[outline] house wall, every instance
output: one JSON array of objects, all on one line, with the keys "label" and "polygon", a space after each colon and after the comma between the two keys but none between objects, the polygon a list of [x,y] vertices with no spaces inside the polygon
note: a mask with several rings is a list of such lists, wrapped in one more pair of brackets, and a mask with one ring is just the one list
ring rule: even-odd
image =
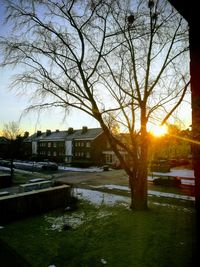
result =
[{"label": "house wall", "polygon": [[72,151],[73,155],[72,160],[72,165],[79,166],[87,167],[85,166],[93,165],[93,159],[91,154],[92,144],[92,140],[88,139],[87,140],[81,139],[77,139],[73,141]]},{"label": "house wall", "polygon": [[65,141],[39,141],[38,144],[38,153],[37,153],[39,158],[44,159],[49,158],[47,159],[53,160],[57,162],[61,162],[64,161],[65,155]]},{"label": "house wall", "polygon": [[73,155],[72,164],[75,165],[91,166],[92,165],[103,165],[105,162],[103,155],[103,150],[105,149],[106,145],[106,139],[104,134],[103,133],[94,139],[78,139],[74,140],[73,145]]},{"label": "house wall", "polygon": [[86,134],[89,129],[85,129],[84,128],[85,132],[77,135],[77,139],[73,139],[73,137],[69,140],[65,139],[61,140],[58,136],[57,140],[52,140],[49,138],[42,138],[36,141],[32,142],[27,142],[27,144],[30,143],[32,147],[32,156],[36,155],[35,156],[37,160],[50,159],[48,160],[59,162],[63,162],[75,164],[80,166],[82,163],[89,166],[94,165],[101,165],[105,163],[105,158],[103,152],[106,147],[107,141],[104,133],[99,134],[96,138],[90,138],[90,133]]},{"label": "house wall", "polygon": [[107,145],[107,139],[104,133],[103,133],[94,140],[93,140],[92,144],[91,155],[97,165],[101,165],[105,164],[105,158],[103,154],[103,151],[106,149]]},{"label": "house wall", "polygon": [[23,144],[25,158],[30,158],[32,155],[32,144],[29,142],[25,142],[24,145]]}]

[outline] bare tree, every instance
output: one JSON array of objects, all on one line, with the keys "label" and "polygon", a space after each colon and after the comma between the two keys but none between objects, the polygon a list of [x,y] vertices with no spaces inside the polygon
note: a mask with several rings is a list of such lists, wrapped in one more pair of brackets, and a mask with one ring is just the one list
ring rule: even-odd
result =
[{"label": "bare tree", "polygon": [[[34,109],[61,107],[66,110],[72,108],[82,110],[97,120],[105,133],[111,146],[129,177],[132,198],[131,207],[137,209],[147,209],[147,169],[148,143],[147,122],[156,120],[165,122],[182,100],[188,86],[187,69],[184,65],[184,55],[187,50],[187,26],[175,11],[169,7],[165,1],[146,1],[142,0],[134,1],[106,1],[102,0],[84,1],[75,0],[63,1],[40,1],[22,0],[20,1],[4,1],[7,8],[7,15],[6,22],[13,26],[12,33],[9,37],[1,38],[0,45],[4,55],[1,65],[8,65],[17,66],[20,73],[16,76],[12,86],[21,90],[25,89],[33,92],[32,103],[27,110]],[[116,137],[110,124],[121,126],[124,131],[128,132],[130,141],[127,145]],[[120,152],[122,148],[129,157],[130,161],[125,161]]]},{"label": "bare tree", "polygon": [[14,121],[10,122],[6,124],[5,123],[2,131],[3,136],[9,140],[14,140],[19,136],[22,134],[22,130],[21,130],[18,122],[17,122]]},{"label": "bare tree", "polygon": [[4,156],[10,159],[10,169],[11,179],[13,179],[14,173],[14,166],[13,161],[17,154],[19,155],[19,147],[15,146],[17,145],[17,141],[20,137],[21,138],[22,131],[21,130],[18,122],[13,121],[3,125],[4,126],[2,132],[3,136],[8,139],[7,150]]}]

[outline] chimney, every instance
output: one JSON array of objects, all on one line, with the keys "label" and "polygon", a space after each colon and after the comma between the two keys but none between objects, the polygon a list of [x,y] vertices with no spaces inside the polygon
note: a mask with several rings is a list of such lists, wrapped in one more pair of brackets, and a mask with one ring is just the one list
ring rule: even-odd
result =
[{"label": "chimney", "polygon": [[87,126],[83,126],[82,129],[82,134],[85,134],[88,130]]},{"label": "chimney", "polygon": [[74,131],[75,130],[74,129],[72,127],[68,128],[68,132],[67,130],[68,134],[72,134]]},{"label": "chimney", "polygon": [[27,131],[25,132],[24,133],[24,138],[28,138],[29,136],[29,132]]},{"label": "chimney", "polygon": [[38,137],[42,135],[42,132],[38,130],[36,134],[37,138]]},{"label": "chimney", "polygon": [[46,132],[46,136],[49,136],[51,134],[51,130],[47,129]]}]

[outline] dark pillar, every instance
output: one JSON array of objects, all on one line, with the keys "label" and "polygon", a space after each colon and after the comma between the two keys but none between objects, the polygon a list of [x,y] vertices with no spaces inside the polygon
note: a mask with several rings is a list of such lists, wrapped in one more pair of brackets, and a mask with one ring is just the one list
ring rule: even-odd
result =
[{"label": "dark pillar", "polygon": [[200,210],[200,54],[198,34],[196,28],[195,22],[190,22],[189,41],[190,39],[190,64],[191,82],[192,104],[192,124],[193,140],[197,142],[193,146],[193,150],[192,148],[193,156],[193,162],[195,177],[195,189],[196,207],[199,214]]}]

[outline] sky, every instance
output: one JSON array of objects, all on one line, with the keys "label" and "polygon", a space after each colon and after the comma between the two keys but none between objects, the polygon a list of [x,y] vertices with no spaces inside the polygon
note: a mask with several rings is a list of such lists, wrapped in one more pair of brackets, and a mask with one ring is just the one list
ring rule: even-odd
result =
[{"label": "sky", "polygon": [[98,123],[92,118],[82,112],[76,111],[72,111],[65,116],[64,110],[55,109],[46,111],[39,113],[35,111],[27,114],[24,111],[29,104],[28,98],[22,95],[18,95],[14,90],[10,90],[10,86],[9,85],[12,79],[12,70],[8,69],[6,70],[0,70],[0,132],[4,126],[4,125],[12,121],[19,122],[20,128],[24,131],[28,131],[32,133],[38,130],[46,131],[46,129],[57,130],[55,129],[65,130],[72,126],[75,130],[83,127],[81,126],[87,126],[90,128],[99,127]]},{"label": "sky", "polygon": [[[65,130],[72,126],[75,129],[82,128],[82,126],[87,126],[90,128],[99,127],[99,124],[92,118],[82,112],[77,111],[73,111],[66,115],[63,110],[56,110],[55,108],[51,111],[39,113],[38,112],[30,113],[22,116],[24,110],[30,104],[28,98],[24,95],[19,96],[16,91],[10,90],[10,83],[12,82],[12,78],[15,72],[12,68],[8,67],[4,69],[0,69],[0,133],[4,126],[4,125],[10,122],[15,121],[15,122],[19,121],[20,128],[24,131],[28,131],[32,133],[38,130],[46,131],[46,129],[57,130],[55,129]],[[184,102],[178,110],[180,118],[184,123],[184,127],[187,128],[191,125],[191,109],[190,104]],[[9,32],[9,28],[2,23],[5,12],[1,3],[3,1],[0,0],[0,35],[8,36]],[[176,123],[172,118],[170,123]],[[190,95],[188,99],[189,101]]]},{"label": "sky", "polygon": [[[90,128],[99,127],[99,124],[92,118],[82,112],[77,111],[73,111],[69,114],[65,116],[64,110],[55,109],[51,111],[38,113],[39,112],[30,113],[23,115],[24,111],[28,106],[30,104],[29,100],[26,96],[20,95],[19,96],[17,92],[10,89],[10,83],[12,82],[13,76],[15,72],[12,68],[8,67],[4,69],[0,68],[0,133],[3,128],[5,124],[7,124],[12,121],[19,122],[20,128],[24,131],[28,131],[32,133],[38,130],[46,131],[46,129],[57,130],[55,129],[65,130],[72,126],[75,130],[83,127],[81,126],[87,126]],[[5,12],[2,4],[2,0],[0,0],[0,36],[2,35],[7,36],[9,33],[9,28],[3,24],[3,20]]]}]

